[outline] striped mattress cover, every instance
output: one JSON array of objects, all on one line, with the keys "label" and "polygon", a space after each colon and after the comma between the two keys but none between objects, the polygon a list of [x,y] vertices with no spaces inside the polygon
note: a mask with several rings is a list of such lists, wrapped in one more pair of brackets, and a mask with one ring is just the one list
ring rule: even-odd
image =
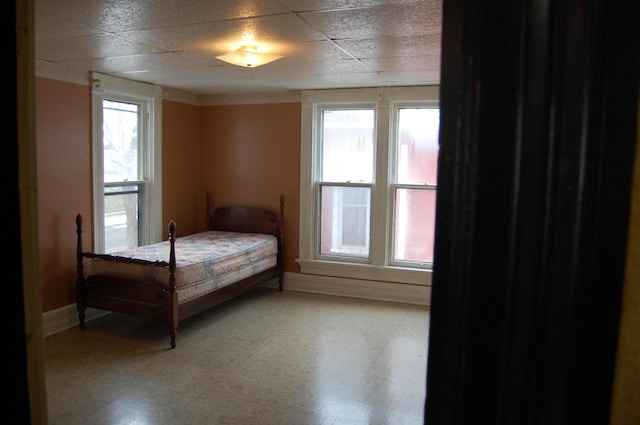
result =
[{"label": "striped mattress cover", "polygon": [[[176,266],[176,290],[180,304],[234,283],[242,279],[274,267],[277,263],[278,240],[275,236],[266,234],[218,231],[207,231],[177,238],[175,239]],[[94,258],[91,264],[92,274],[103,274],[157,282],[169,286],[169,267],[111,261]],[[134,258],[152,261],[169,261],[170,249],[169,241],[163,241],[158,243],[121,251],[109,253],[114,256]]]}]

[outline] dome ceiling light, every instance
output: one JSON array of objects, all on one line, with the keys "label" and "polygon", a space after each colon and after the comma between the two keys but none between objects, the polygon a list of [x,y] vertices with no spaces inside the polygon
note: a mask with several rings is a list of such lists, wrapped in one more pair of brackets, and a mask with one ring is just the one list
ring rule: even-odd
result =
[{"label": "dome ceiling light", "polygon": [[261,52],[257,45],[249,44],[243,44],[237,49],[223,55],[217,56],[216,58],[225,62],[238,66],[250,68],[253,68],[261,66],[282,58],[282,56],[265,52]]}]

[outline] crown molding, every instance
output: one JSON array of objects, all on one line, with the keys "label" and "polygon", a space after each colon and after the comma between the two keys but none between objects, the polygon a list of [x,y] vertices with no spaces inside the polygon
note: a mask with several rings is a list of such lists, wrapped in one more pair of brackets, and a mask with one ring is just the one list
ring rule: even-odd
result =
[{"label": "crown molding", "polygon": [[255,93],[229,94],[201,95],[201,105],[211,106],[216,105],[235,105],[258,104],[289,103],[301,103],[301,91],[293,90],[291,91],[259,92]]},{"label": "crown molding", "polygon": [[90,86],[90,73],[84,70],[80,70],[75,68],[66,67],[40,60],[35,60],[35,73],[36,77],[46,78],[66,82]]}]

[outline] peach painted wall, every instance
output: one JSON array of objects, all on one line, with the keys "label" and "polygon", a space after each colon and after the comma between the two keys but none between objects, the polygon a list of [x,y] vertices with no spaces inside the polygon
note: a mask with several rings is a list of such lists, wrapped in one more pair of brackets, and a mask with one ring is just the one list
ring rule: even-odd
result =
[{"label": "peach painted wall", "polygon": [[91,248],[91,228],[91,149],[91,114],[90,110],[91,94],[88,86],[40,78],[36,78],[35,95],[36,111],[37,188],[40,270],[42,293],[42,304],[44,312],[59,308],[75,302],[75,287],[76,265],[75,259],[76,243],[75,218],[79,212],[84,218],[84,248]]},{"label": "peach painted wall", "polygon": [[200,221],[198,215],[198,205],[204,205],[205,195],[198,192],[199,154],[199,106],[164,100],[163,105],[162,144],[162,174],[163,178],[162,205],[164,227],[163,232],[163,238],[168,237],[168,226],[169,220],[175,220],[177,235],[182,236],[194,233],[199,230],[198,226]]},{"label": "peach painted wall", "polygon": [[234,204],[266,207],[279,212],[279,195],[285,194],[285,271],[290,272],[300,272],[295,260],[298,255],[299,214],[301,103],[284,103],[278,104],[224,105],[200,107],[200,187],[203,192],[210,191],[213,196],[213,207]]},{"label": "peach painted wall", "polygon": [[[286,244],[285,265],[287,272],[299,272],[296,262],[298,251],[300,131],[300,104],[239,105],[227,106],[197,106],[166,100],[163,104],[162,143],[163,221],[175,220],[179,236],[205,229],[206,191],[212,191],[214,205],[233,204],[257,205],[279,210],[278,198],[281,193],[285,195]],[[40,273],[41,279],[43,313],[75,304],[76,250],[75,216],[79,213],[83,215],[83,241],[85,250],[92,250],[91,187],[91,93],[90,86],[36,77],[36,131]]]},{"label": "peach painted wall", "polygon": [[[75,217],[79,212],[83,217],[83,249],[93,250],[92,240],[91,135],[91,92],[89,86],[36,77],[36,131],[40,273],[41,279],[43,313],[75,303],[76,252],[76,236]],[[197,213],[198,157],[199,107],[170,101],[163,101],[163,171],[163,220],[175,219],[180,234],[188,234],[196,231],[198,223]]]}]

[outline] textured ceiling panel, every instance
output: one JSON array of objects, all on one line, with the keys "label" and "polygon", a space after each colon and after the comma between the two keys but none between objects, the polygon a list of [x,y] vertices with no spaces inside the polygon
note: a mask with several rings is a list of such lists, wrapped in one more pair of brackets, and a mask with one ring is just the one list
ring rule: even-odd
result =
[{"label": "textured ceiling panel", "polygon": [[[60,65],[76,72],[96,71],[183,90],[195,94],[224,94],[332,88],[437,84],[439,80],[440,35],[442,0],[434,0],[172,0],[35,0],[36,56],[39,65]],[[254,69],[227,64],[216,57],[248,43],[250,37],[259,52],[281,55],[281,59]]]},{"label": "textured ceiling panel", "polygon": [[423,1],[405,4],[397,4],[358,9],[352,9],[307,13],[302,13],[301,17],[309,22],[312,26],[325,34],[332,39],[352,39],[431,34],[441,32],[441,15],[431,3]]},{"label": "textured ceiling panel", "polygon": [[132,41],[117,35],[109,34],[97,34],[92,35],[73,37],[41,40],[36,43],[36,56],[38,59],[55,61],[63,61],[71,59],[85,59],[115,57],[145,53],[149,53],[159,51],[152,47]]},{"label": "textured ceiling panel", "polygon": [[338,10],[357,9],[374,7],[387,5],[416,3],[416,0],[325,0],[321,1],[315,0],[282,0],[281,3],[285,5],[295,12],[315,11],[324,10]]},{"label": "textured ceiling panel", "polygon": [[337,45],[359,58],[393,58],[405,56],[409,57],[419,55],[440,55],[440,34],[431,34],[427,35],[386,37],[368,38],[359,39],[343,40],[336,41]]}]

